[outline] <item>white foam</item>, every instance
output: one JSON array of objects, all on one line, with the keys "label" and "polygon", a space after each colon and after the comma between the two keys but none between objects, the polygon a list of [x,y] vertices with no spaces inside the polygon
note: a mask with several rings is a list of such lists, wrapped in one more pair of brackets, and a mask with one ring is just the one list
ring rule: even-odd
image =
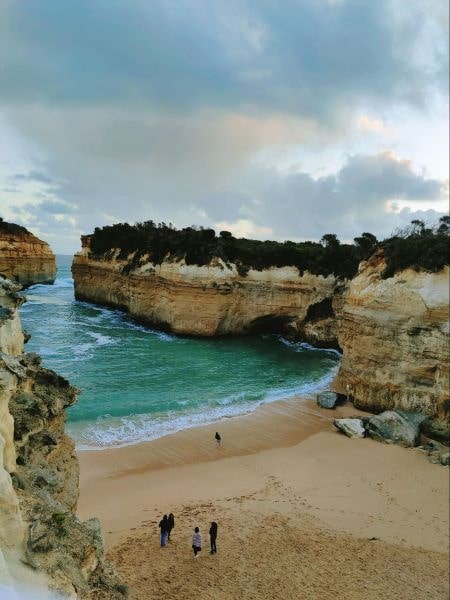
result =
[{"label": "white foam", "polygon": [[86,424],[85,422],[69,423],[69,431],[76,441],[78,450],[100,450],[115,447],[121,447],[135,444],[145,441],[150,441],[178,431],[219,421],[223,419],[250,413],[263,404],[293,397],[299,395],[306,396],[327,388],[335,376],[338,368],[337,364],[330,372],[318,380],[305,383],[297,387],[274,390],[260,400],[242,401],[242,395],[234,396],[214,401],[212,405],[199,411],[191,411],[183,413],[176,412],[153,414],[140,414],[121,417],[113,417],[106,415],[99,417],[95,423]]}]

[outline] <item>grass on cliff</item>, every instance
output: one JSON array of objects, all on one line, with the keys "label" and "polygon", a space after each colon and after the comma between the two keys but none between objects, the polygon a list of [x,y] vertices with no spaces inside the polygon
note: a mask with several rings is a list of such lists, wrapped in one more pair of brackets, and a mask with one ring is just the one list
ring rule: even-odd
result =
[{"label": "grass on cliff", "polygon": [[356,274],[360,261],[368,258],[376,250],[382,246],[388,264],[384,276],[388,277],[407,267],[437,271],[449,262],[449,245],[450,219],[444,216],[436,227],[428,228],[420,221],[413,221],[410,227],[381,242],[373,234],[365,232],[351,244],[341,243],[335,234],[325,234],[319,242],[263,241],[234,237],[229,231],[223,231],[217,236],[214,230],[196,226],[177,229],[170,224],[155,224],[152,220],[134,224],[122,223],[95,229],[90,241],[91,254],[99,258],[109,258],[114,249],[120,249],[119,257],[125,259],[132,254],[124,269],[126,273],[139,265],[143,256],[148,255],[154,264],[161,264],[165,258],[176,260],[184,258],[187,264],[206,265],[215,257],[221,258],[226,264],[235,263],[241,275],[245,275],[250,268],[258,270],[272,267],[295,266],[301,273],[308,271],[314,274],[327,276],[331,274],[341,278],[351,278]]}]

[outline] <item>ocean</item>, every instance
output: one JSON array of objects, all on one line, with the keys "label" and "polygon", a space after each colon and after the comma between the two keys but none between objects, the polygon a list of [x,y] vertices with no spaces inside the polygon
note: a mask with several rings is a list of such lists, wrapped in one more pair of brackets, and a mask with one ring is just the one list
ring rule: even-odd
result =
[{"label": "ocean", "polygon": [[266,335],[210,339],[182,337],[162,332],[139,324],[124,312],[75,300],[70,268],[72,256],[57,256],[58,275],[54,285],[35,285],[25,291],[27,302],[20,308],[23,327],[32,335],[25,350],[40,353],[43,365],[66,377],[80,392],[77,404],[68,410],[68,430],[76,442],[78,449],[99,449],[132,444],[157,438],[172,432],[251,411],[263,403],[310,393],[328,386],[337,371],[340,355],[334,350],[315,349],[306,344],[291,342],[278,335]]}]

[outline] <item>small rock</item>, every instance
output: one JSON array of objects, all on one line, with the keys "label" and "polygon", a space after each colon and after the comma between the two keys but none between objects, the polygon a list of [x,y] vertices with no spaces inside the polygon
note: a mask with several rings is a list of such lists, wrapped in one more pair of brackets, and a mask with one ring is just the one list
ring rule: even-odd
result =
[{"label": "small rock", "polygon": [[445,466],[449,466],[450,464],[450,452],[444,452],[439,455],[439,460],[441,465]]},{"label": "small rock", "polygon": [[331,391],[327,391],[317,394],[317,404],[323,408],[334,409],[336,404],[338,400],[338,393]]},{"label": "small rock", "polygon": [[342,431],[346,435],[351,438],[365,438],[365,429],[362,420],[358,418],[344,418],[342,419],[333,419],[333,423],[338,430]]}]

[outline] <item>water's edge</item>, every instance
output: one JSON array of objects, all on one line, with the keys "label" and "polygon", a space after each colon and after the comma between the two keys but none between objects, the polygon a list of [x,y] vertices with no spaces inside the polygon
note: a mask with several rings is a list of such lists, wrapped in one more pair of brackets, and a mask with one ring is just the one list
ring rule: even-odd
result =
[{"label": "water's edge", "polygon": [[59,272],[54,285],[36,285],[24,291],[28,300],[21,309],[22,326],[33,335],[25,350],[37,352],[42,356],[43,364],[69,379],[71,383],[82,390],[78,403],[68,411],[68,432],[74,437],[78,450],[95,450],[132,445],[151,440],[179,431],[250,413],[263,404],[296,397],[307,397],[330,386],[338,370],[340,355],[336,350],[316,349],[308,345],[289,341],[276,335],[235,338],[205,339],[180,337],[153,329],[135,321],[126,312],[75,300],[70,270],[71,257],[58,257]]}]

